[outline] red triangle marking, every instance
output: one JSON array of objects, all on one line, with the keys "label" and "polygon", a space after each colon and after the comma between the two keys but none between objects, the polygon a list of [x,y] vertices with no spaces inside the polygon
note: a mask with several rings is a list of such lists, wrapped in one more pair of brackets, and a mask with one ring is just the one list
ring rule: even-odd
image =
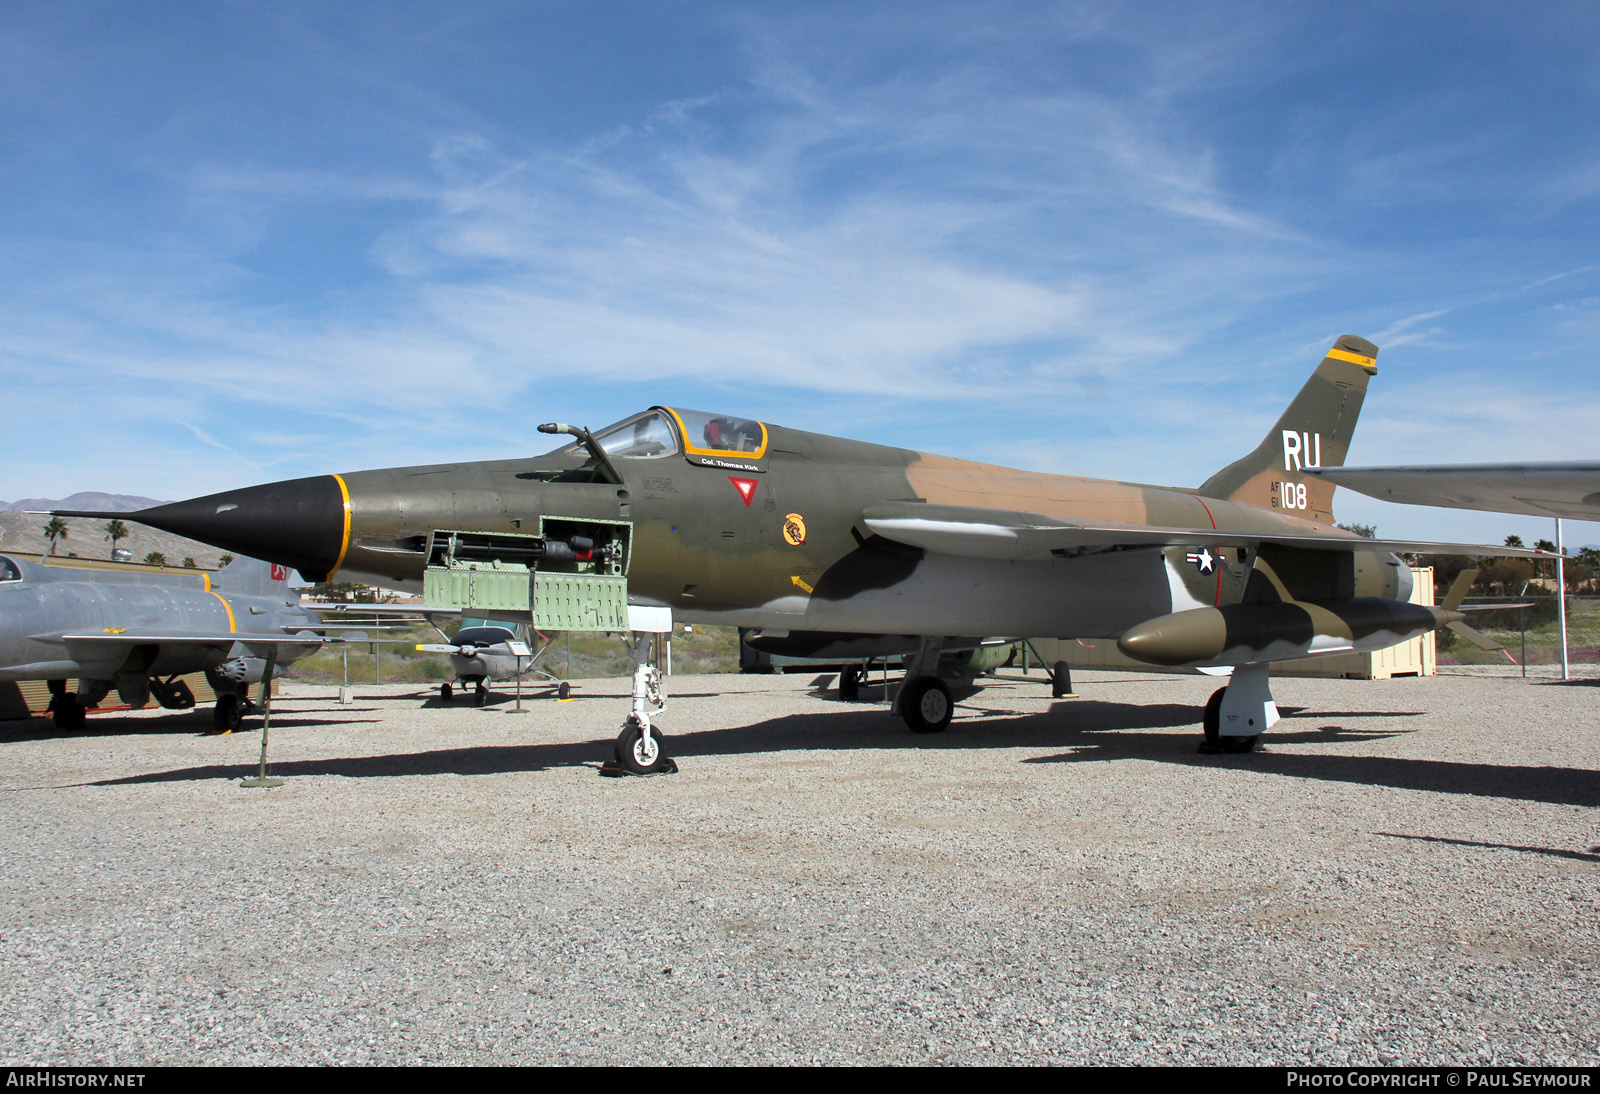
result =
[{"label": "red triangle marking", "polygon": [[728,476],[729,480],[738,491],[746,507],[749,507],[753,499],[754,493],[758,484],[758,480]]}]

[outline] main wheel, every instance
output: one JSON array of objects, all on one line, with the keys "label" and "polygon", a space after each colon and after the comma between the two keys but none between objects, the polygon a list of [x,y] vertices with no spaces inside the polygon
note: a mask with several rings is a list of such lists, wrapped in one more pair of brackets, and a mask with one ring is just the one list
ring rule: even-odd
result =
[{"label": "main wheel", "polygon": [[631,774],[641,775],[655,773],[664,770],[668,761],[665,752],[663,735],[654,727],[647,736],[638,721],[631,716],[616,741],[615,754],[618,765]]},{"label": "main wheel", "polygon": [[453,701],[453,685],[447,682],[440,685],[439,690],[440,697],[442,702],[449,703]]},{"label": "main wheel", "polygon": [[841,671],[838,683],[838,692],[840,700],[849,701],[856,701],[859,697],[861,678],[861,668],[856,665],[846,665]]},{"label": "main wheel", "polygon": [[1061,698],[1071,694],[1070,667],[1066,661],[1056,661],[1052,669],[1052,698]]},{"label": "main wheel", "polygon": [[1220,713],[1226,688],[1222,688],[1213,693],[1205,707],[1202,726],[1205,738],[1202,751],[1209,754],[1218,753],[1239,754],[1252,752],[1257,746],[1259,735],[1249,736],[1221,736],[1220,731]]},{"label": "main wheel", "polygon": [[1205,705],[1203,715],[1202,726],[1206,745],[1214,749],[1219,748],[1220,736],[1220,711],[1226,687],[1217,690],[1212,694]]},{"label": "main wheel", "polygon": [[57,728],[70,731],[82,730],[86,723],[86,709],[77,702],[74,694],[64,692],[52,699],[50,707],[54,724]]},{"label": "main wheel", "polygon": [[241,725],[243,714],[243,706],[237,695],[225,694],[218,697],[213,713],[213,723],[216,731],[225,733],[237,730]]},{"label": "main wheel", "polygon": [[569,699],[571,690],[570,683],[566,681],[562,681],[559,685],[557,691],[557,695],[558,699],[563,700]]},{"label": "main wheel", "polygon": [[916,733],[933,733],[940,732],[947,728],[953,716],[953,702],[947,685],[938,677],[924,676],[911,682],[901,700],[901,712],[909,728]]}]

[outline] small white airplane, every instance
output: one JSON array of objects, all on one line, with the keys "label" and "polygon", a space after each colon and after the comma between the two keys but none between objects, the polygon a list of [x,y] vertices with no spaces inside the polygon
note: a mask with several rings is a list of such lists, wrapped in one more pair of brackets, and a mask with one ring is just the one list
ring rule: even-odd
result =
[{"label": "small white airplane", "polygon": [[417,644],[418,652],[441,653],[449,656],[454,679],[441,684],[439,690],[442,701],[452,702],[454,694],[453,682],[472,687],[475,705],[482,707],[487,703],[490,684],[511,681],[531,675],[544,678],[554,687],[557,697],[564,700],[570,697],[570,685],[537,665],[538,660],[549,647],[551,639],[546,639],[536,654],[530,647],[528,626],[521,623],[512,624],[463,617],[461,628],[449,642]]}]

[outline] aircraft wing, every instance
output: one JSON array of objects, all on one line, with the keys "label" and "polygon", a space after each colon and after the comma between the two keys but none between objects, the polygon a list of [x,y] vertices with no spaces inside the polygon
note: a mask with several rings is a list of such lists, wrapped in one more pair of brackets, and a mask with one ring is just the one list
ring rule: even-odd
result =
[{"label": "aircraft wing", "polygon": [[1381,500],[1402,503],[1600,521],[1600,462],[1465,465],[1308,468],[1304,472]]},{"label": "aircraft wing", "polygon": [[169,635],[124,633],[111,634],[100,633],[90,634],[37,635],[31,637],[43,641],[78,641],[117,644],[139,644],[156,643],[210,645],[237,642],[252,644],[306,645],[341,641],[342,639],[311,634],[299,635],[266,635],[242,633],[219,634],[181,634]]},{"label": "aircraft wing", "polygon": [[1010,561],[1028,561],[1113,550],[1198,546],[1239,547],[1272,544],[1310,549],[1347,552],[1375,550],[1398,553],[1453,554],[1500,557],[1544,557],[1546,553],[1523,548],[1387,539],[1370,539],[1333,531],[1326,533],[1169,528],[1105,521],[1078,521],[1026,512],[908,502],[877,502],[865,508],[862,519],[871,531],[888,539],[938,553]]},{"label": "aircraft wing", "polygon": [[405,618],[429,616],[461,616],[465,610],[459,607],[447,607],[427,605],[383,604],[367,604],[347,602],[325,603],[302,602],[301,606],[324,617],[344,615],[357,616],[387,616]]},{"label": "aircraft wing", "polygon": [[207,634],[139,634],[125,632],[118,634],[74,634],[33,636],[39,640],[75,644],[84,643],[94,646],[128,646],[150,644],[169,646],[185,646],[201,649],[211,648],[227,653],[236,643],[249,649],[252,654],[263,656],[269,648],[316,646],[345,641],[341,638],[313,635]]}]

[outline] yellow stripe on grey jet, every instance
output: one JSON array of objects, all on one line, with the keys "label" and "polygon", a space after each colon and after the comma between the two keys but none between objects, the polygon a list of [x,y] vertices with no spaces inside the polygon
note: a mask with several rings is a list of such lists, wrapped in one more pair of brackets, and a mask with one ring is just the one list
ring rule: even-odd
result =
[{"label": "yellow stripe on grey jet", "polygon": [[237,634],[237,629],[235,617],[231,607],[225,599],[218,593],[211,591],[211,595],[215,597],[221,602],[225,609],[229,622],[229,630],[230,634]]},{"label": "yellow stripe on grey jet", "polygon": [[343,530],[340,550],[336,562],[329,572],[325,580],[331,581],[334,575],[339,571],[346,556],[350,542],[351,526],[351,508],[349,492],[346,483],[339,474],[332,475],[338,485],[342,496],[343,522]]},{"label": "yellow stripe on grey jet", "polygon": [[1329,350],[1326,356],[1332,358],[1357,364],[1371,372],[1376,373],[1375,358],[1368,357],[1335,347]]}]

